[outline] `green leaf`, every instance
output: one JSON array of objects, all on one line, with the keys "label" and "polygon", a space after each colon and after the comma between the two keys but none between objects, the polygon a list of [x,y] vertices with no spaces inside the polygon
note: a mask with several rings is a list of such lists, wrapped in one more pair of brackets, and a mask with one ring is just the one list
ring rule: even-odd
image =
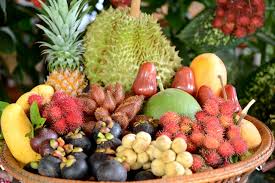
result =
[{"label": "green leaf", "polygon": [[16,50],[15,41],[14,41],[12,36],[7,32],[1,29],[0,32],[0,53],[3,53],[8,54],[12,53]]},{"label": "green leaf", "polygon": [[30,118],[34,128],[35,129],[39,128],[43,126],[46,120],[46,119],[41,117],[39,110],[38,104],[35,102],[31,105],[30,110]]},{"label": "green leaf", "polygon": [[230,163],[237,163],[239,160],[239,156],[238,155],[234,155],[229,158]]},{"label": "green leaf", "polygon": [[10,103],[0,101],[0,116],[1,116],[3,111],[9,104]]},{"label": "green leaf", "polygon": [[7,17],[6,6],[6,0],[1,0],[0,3],[0,8],[2,9],[4,16],[5,21]]}]

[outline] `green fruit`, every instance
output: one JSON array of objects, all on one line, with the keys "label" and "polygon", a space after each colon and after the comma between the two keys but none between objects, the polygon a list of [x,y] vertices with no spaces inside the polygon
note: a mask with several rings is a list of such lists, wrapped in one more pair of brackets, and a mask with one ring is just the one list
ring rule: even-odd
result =
[{"label": "green fruit", "polygon": [[195,119],[195,113],[201,110],[200,106],[193,96],[181,90],[172,88],[171,88],[164,90],[151,97],[145,106],[144,110],[144,114],[150,116],[151,116],[156,119],[158,119],[166,112],[178,112],[176,113],[192,118],[190,119]]},{"label": "green fruit", "polygon": [[86,34],[84,38],[85,54],[84,52],[85,64],[85,70],[90,83],[98,83],[104,85],[115,83],[119,81],[123,86],[126,91],[130,90],[138,71],[140,65],[149,61],[154,63],[163,82],[164,86],[169,86],[176,70],[181,66],[181,59],[178,55],[178,53],[163,34],[159,25],[155,19],[150,15],[142,13],[139,18],[134,18],[129,15],[129,9],[113,9],[111,8],[102,12],[93,23],[88,26]]}]

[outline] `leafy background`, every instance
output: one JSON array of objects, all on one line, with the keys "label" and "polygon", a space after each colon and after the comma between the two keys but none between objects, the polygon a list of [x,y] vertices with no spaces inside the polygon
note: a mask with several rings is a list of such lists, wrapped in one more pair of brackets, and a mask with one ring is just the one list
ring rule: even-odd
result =
[{"label": "leafy background", "polygon": [[[254,105],[255,109],[250,111],[250,113],[266,123],[273,129],[275,129],[274,120],[270,120],[270,115],[275,113],[275,70],[274,66],[275,58],[275,0],[265,0],[266,6],[265,25],[253,35],[246,38],[237,40],[231,37],[229,42],[216,43],[210,42],[200,42],[202,35],[215,36],[210,32],[214,30],[206,26],[213,16],[213,10],[215,7],[215,0],[200,0],[207,9],[194,19],[189,19],[187,15],[189,5],[193,2],[190,0],[142,0],[142,11],[149,13],[159,12],[163,13],[160,22],[164,33],[178,49],[180,55],[183,59],[183,65],[189,65],[193,58],[200,53],[205,52],[214,52],[222,58],[226,65],[228,70],[229,82],[236,86],[241,103],[245,105],[250,99],[254,98],[259,101]],[[42,56],[40,55],[41,51],[37,42],[44,39],[42,32],[34,26],[39,20],[36,16],[39,10],[31,6],[24,6],[17,1],[13,0],[0,0],[1,9],[0,14],[0,87],[0,101],[14,101],[21,93],[42,82],[47,74]],[[265,181],[275,181],[268,173],[264,175],[256,175],[254,182]],[[110,2],[105,0],[104,7],[108,9]],[[94,7],[97,1],[95,0],[89,0]],[[225,38],[213,37],[217,41]],[[262,177],[266,178],[263,181]],[[274,172],[268,171],[272,174]]]}]

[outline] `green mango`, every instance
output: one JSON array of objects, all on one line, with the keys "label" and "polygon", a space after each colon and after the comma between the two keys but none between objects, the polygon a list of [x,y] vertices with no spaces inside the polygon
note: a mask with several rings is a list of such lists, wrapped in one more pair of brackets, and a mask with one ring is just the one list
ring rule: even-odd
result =
[{"label": "green mango", "polygon": [[149,99],[144,108],[144,114],[152,117],[155,119],[159,119],[164,113],[169,112],[178,112],[176,113],[192,118],[190,119],[195,119],[195,113],[201,110],[201,108],[199,104],[194,97],[189,94],[186,92],[179,89],[171,88],[168,89],[164,90],[156,94]]}]

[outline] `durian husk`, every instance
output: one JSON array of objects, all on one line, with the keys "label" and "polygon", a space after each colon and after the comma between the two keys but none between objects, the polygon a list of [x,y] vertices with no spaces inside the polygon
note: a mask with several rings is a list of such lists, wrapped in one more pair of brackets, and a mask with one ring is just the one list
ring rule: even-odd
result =
[{"label": "durian husk", "polygon": [[115,10],[111,8],[102,12],[92,24],[88,26],[86,34],[84,38],[85,53],[84,53],[86,73],[91,83],[98,83],[104,85],[112,84],[116,82],[120,82],[126,91],[130,90],[138,71],[140,65],[145,62],[151,62],[155,64],[157,68],[159,77],[160,76],[165,87],[169,86],[176,70],[181,66],[181,59],[178,55],[178,53],[163,34],[159,25],[155,19],[150,15],[142,13],[138,18],[129,16],[129,8]]}]

